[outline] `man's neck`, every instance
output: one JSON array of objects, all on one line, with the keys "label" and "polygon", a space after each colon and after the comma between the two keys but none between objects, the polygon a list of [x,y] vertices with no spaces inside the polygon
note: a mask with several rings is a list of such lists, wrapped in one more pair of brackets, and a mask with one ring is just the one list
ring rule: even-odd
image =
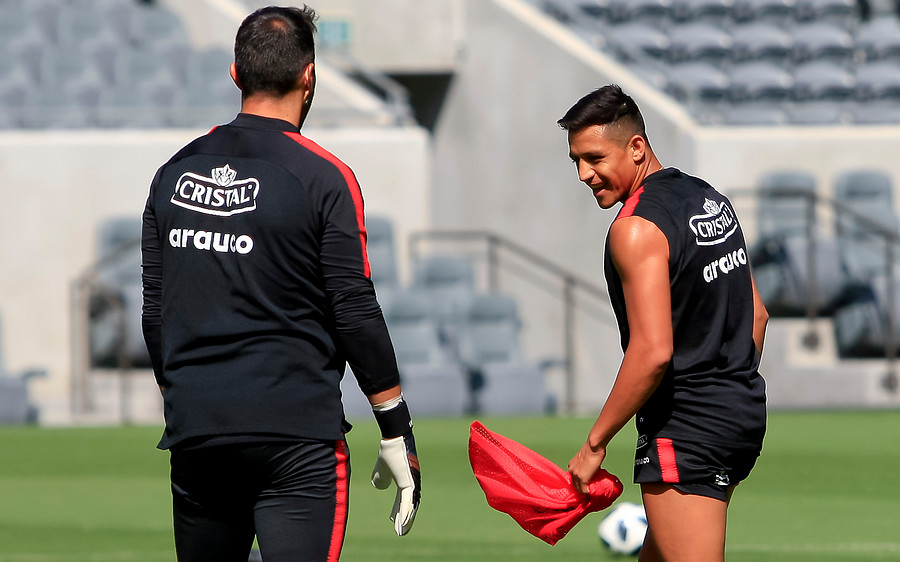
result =
[{"label": "man's neck", "polygon": [[241,112],[264,117],[284,120],[299,128],[301,120],[302,102],[301,91],[290,93],[283,97],[276,97],[260,94],[256,94],[242,100]]}]

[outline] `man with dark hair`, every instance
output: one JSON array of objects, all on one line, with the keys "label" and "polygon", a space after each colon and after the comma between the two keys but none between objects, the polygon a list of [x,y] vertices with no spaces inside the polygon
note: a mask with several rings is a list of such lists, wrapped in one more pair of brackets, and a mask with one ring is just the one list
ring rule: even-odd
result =
[{"label": "man with dark hair", "polygon": [[315,14],[312,9],[267,7],[247,16],[237,34],[231,75],[243,95],[240,115],[187,145],[157,171],[143,215],[144,335],[164,401],[166,425],[159,447],[170,450],[176,550],[180,561],[246,561],[255,535],[266,562],[336,560],[340,557],[347,517],[349,457],[339,383],[349,363],[362,391],[367,395],[383,436],[372,481],[381,490],[396,482],[397,492],[391,516],[397,535],[407,534],[413,523],[420,498],[420,475],[409,410],[402,396],[395,355],[369,274],[362,196],[354,174],[343,162],[298,132],[308,113],[315,88],[314,42]]},{"label": "man with dark hair", "polygon": [[577,102],[558,123],[568,134],[569,153],[581,181],[588,185],[602,209],[623,203],[609,230],[605,253],[605,269],[610,298],[618,321],[624,356],[612,389],[584,444],[568,464],[575,486],[586,493],[588,482],[603,462],[608,442],[635,414],[638,433],[634,478],[640,484],[649,526],[640,557],[642,561],[715,561],[724,559],[726,512],[734,487],[749,474],[761,450],[766,421],[765,384],[758,370],[768,315],[752,281],[743,234],[730,202],[705,182],[673,168],[663,168],[650,147],[639,108],[618,86],[608,85],[589,94]]}]

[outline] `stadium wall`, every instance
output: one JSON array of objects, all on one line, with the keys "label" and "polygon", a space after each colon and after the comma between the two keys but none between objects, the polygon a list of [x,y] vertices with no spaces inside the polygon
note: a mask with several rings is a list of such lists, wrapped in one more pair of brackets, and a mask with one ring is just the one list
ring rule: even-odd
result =
[{"label": "stadium wall", "polygon": [[[32,396],[41,410],[42,422],[52,424],[70,422],[69,399],[71,342],[70,287],[73,281],[95,262],[95,233],[98,223],[110,217],[140,216],[154,172],[181,146],[204,131],[175,130],[150,132],[125,131],[27,132],[0,134],[0,180],[8,199],[0,208],[0,320],[3,324],[3,347],[8,370],[15,372],[31,367],[47,368],[48,377],[31,382]],[[430,147],[426,132],[414,128],[308,130],[304,134],[339,156],[354,169],[362,186],[368,212],[386,215],[396,220],[399,240],[404,241],[409,230],[426,228],[429,212]]]}]

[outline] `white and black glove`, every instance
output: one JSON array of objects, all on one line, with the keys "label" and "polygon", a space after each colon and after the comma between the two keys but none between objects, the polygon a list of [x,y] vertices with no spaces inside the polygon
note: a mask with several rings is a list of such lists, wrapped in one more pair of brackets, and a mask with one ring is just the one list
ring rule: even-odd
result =
[{"label": "white and black glove", "polygon": [[372,475],[372,484],[378,489],[387,489],[392,481],[396,483],[397,491],[390,518],[393,522],[396,533],[400,536],[407,534],[412,527],[420,501],[421,487],[421,478],[410,414],[407,406],[401,396],[373,406],[373,411],[382,433],[378,457]]}]

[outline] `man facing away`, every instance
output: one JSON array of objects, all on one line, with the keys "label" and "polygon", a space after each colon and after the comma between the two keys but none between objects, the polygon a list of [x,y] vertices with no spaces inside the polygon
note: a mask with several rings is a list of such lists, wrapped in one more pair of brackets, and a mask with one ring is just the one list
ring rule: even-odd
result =
[{"label": "man facing away", "polygon": [[749,474],[761,450],[766,421],[765,384],[758,370],[768,315],[752,280],[744,236],[730,201],[705,182],[673,168],[663,168],[649,144],[639,108],[618,86],[610,85],[591,92],[576,103],[558,123],[568,134],[569,153],[581,181],[589,186],[601,209],[623,204],[609,230],[605,252],[605,272],[611,300],[618,321],[624,356],[612,389],[584,444],[568,464],[576,486],[582,491],[603,462],[608,442],[635,415],[638,433],[634,478],[640,484],[649,527],[640,556],[641,561],[719,561],[724,559],[727,506],[736,485]]},{"label": "man facing away", "polygon": [[246,561],[255,535],[266,562],[338,560],[346,526],[349,474],[349,457],[339,383],[348,362],[371,405],[383,435],[372,483],[381,489],[396,481],[397,495],[392,514],[396,533],[404,536],[412,526],[420,496],[420,475],[409,410],[403,399],[394,352],[369,274],[362,196],[354,174],[345,164],[298,132],[309,111],[315,87],[314,43],[315,13],[312,9],[267,7],[248,15],[237,32],[231,76],[243,94],[241,112],[232,123],[216,128],[186,146],[161,167],[153,180],[143,217],[144,334],[164,401],[166,428],[159,447],[170,450],[176,550],[180,561]]}]

